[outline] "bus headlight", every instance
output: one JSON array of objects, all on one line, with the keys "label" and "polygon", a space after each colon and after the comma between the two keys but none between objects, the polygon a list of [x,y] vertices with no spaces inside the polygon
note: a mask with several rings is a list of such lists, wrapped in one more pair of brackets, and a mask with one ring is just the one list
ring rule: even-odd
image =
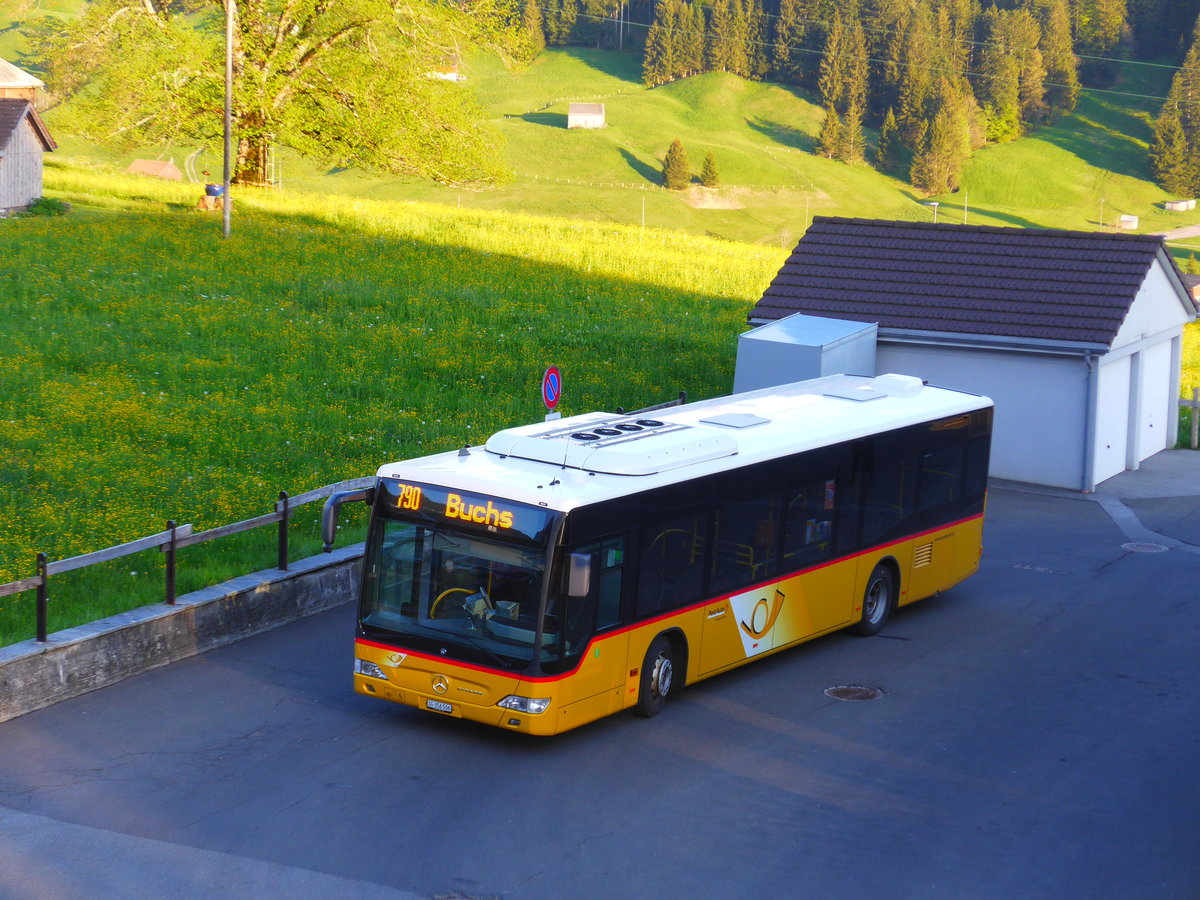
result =
[{"label": "bus headlight", "polygon": [[381,668],[375,663],[361,659],[355,658],[354,665],[354,673],[385,680],[386,676]]},{"label": "bus headlight", "polygon": [[529,714],[540,714],[548,708],[551,702],[550,698],[530,698],[513,695],[508,695],[497,703],[500,707]]}]

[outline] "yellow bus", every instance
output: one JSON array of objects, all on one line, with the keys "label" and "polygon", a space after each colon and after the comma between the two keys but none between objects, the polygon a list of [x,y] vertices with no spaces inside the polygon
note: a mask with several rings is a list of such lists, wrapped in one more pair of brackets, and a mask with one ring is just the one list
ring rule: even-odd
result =
[{"label": "yellow bus", "polygon": [[372,488],[331,496],[323,515],[324,540],[331,547],[339,505],[360,499],[372,504],[357,621],[353,687],[361,694],[529,734],[552,735],[627,708],[651,717],[684,686],[847,626],[867,636],[881,631],[895,608],[947,589],[975,572],[979,566],[993,407],[988,398],[927,385],[908,375],[866,377],[839,375],[628,415],[593,413],[499,431],[485,445],[383,465]]}]

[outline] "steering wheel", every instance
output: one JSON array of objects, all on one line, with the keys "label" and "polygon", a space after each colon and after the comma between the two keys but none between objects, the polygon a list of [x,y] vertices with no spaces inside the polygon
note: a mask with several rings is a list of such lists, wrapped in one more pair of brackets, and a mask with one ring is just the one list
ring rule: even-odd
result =
[{"label": "steering wheel", "polygon": [[463,593],[469,595],[476,592],[465,588],[455,587],[443,591],[435,600],[430,609],[430,618],[437,618],[438,609],[443,600],[450,595],[456,593]]}]

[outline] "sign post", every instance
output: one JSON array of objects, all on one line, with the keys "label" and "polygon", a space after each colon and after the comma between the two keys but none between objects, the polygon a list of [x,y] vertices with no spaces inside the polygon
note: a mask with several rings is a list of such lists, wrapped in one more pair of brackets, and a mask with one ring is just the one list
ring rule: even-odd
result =
[{"label": "sign post", "polygon": [[557,366],[551,365],[544,372],[541,388],[542,399],[548,411],[545,421],[552,421],[561,418],[561,413],[554,411],[561,397],[562,389],[562,376]]}]

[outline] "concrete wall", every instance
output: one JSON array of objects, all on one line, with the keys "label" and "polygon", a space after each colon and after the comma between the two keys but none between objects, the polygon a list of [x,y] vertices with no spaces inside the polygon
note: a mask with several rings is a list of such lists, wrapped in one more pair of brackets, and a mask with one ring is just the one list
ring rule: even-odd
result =
[{"label": "concrete wall", "polygon": [[50,635],[46,646],[30,640],[0,650],[0,722],[133,676],[352,601],[357,589],[363,548],[361,544],[292,563],[288,572],[269,570],[242,577],[180,597],[176,605],[156,604]]}]

